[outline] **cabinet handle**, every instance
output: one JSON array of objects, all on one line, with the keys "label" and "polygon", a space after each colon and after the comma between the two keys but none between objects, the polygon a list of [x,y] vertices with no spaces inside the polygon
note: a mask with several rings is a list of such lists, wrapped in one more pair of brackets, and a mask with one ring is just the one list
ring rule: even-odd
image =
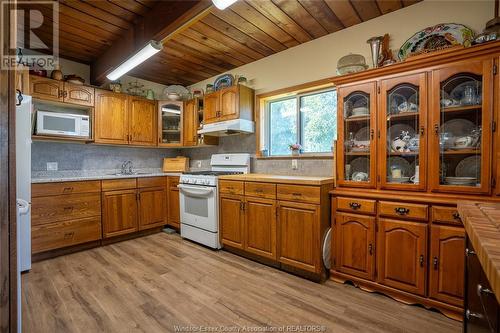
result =
[{"label": "cabinet handle", "polygon": [[434,132],[436,135],[439,134],[439,126],[440,125],[436,124],[434,126]]},{"label": "cabinet handle", "polygon": [[294,196],[299,196],[299,197],[303,195],[300,193],[295,193],[297,192],[291,194]]},{"label": "cabinet handle", "polygon": [[244,202],[240,202],[240,210],[243,211],[244,211]]},{"label": "cabinet handle", "polygon": [[419,260],[420,266],[423,267],[424,265],[424,255],[420,255]]},{"label": "cabinet handle", "polygon": [[63,97],[66,98],[67,98],[68,94],[68,92],[67,91],[63,91]]},{"label": "cabinet handle", "polygon": [[424,126],[421,126],[420,129],[420,134],[423,135],[425,131],[425,130]]},{"label": "cabinet handle", "polygon": [[71,211],[75,208],[72,206],[66,206],[68,207],[64,207],[64,211]]},{"label": "cabinet handle", "polygon": [[465,313],[465,318],[469,320],[473,318],[482,319],[483,317],[483,315],[479,313],[471,312],[468,308]]},{"label": "cabinet handle", "polygon": [[64,239],[73,238],[74,234],[74,232],[68,232],[64,234]]},{"label": "cabinet handle", "polygon": [[491,289],[487,288],[480,284],[477,284],[476,291],[477,291],[477,295],[480,297],[484,294],[493,294],[493,291]]},{"label": "cabinet handle", "polygon": [[411,211],[407,208],[401,207],[397,207],[396,209],[395,207],[395,212],[399,215],[406,215]]},{"label": "cabinet handle", "polygon": [[66,192],[73,191],[73,187],[65,187],[63,190],[63,192]]},{"label": "cabinet handle", "polygon": [[368,249],[370,257],[372,254],[373,256],[373,245],[371,244],[369,244]]},{"label": "cabinet handle", "polygon": [[361,208],[361,204],[356,202],[350,202],[349,205],[350,208],[354,210],[356,210],[360,208]]},{"label": "cabinet handle", "polygon": [[471,250],[468,248],[466,248],[465,251],[465,255],[467,256],[472,255],[476,255],[475,251]]},{"label": "cabinet handle", "polygon": [[454,212],[452,215],[453,219],[460,221],[461,221],[461,220],[460,216],[458,212]]},{"label": "cabinet handle", "polygon": [[438,259],[439,258],[435,257],[433,259],[433,266],[436,271],[438,268]]},{"label": "cabinet handle", "polygon": [[259,193],[263,193],[264,192],[263,189],[257,188],[259,189],[255,189],[255,192]]},{"label": "cabinet handle", "polygon": [[370,135],[372,141],[374,138],[374,129],[370,129]]}]

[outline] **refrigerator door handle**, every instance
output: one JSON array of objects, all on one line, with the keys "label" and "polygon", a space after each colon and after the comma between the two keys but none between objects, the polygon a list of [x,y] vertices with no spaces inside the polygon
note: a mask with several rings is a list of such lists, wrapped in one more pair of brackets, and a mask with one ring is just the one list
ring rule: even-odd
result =
[{"label": "refrigerator door handle", "polygon": [[18,209],[20,215],[27,215],[30,210],[30,203],[23,199],[18,198],[16,201]]}]

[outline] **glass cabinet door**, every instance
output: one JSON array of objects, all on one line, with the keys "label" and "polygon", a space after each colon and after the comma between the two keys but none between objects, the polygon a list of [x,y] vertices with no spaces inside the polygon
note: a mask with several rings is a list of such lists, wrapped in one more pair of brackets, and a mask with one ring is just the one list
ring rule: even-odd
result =
[{"label": "glass cabinet door", "polygon": [[368,187],[373,188],[376,186],[376,158],[375,160],[376,148],[375,128],[376,122],[376,83],[373,82],[365,84],[339,88],[338,94],[339,98],[338,105],[339,109],[338,116],[338,131],[337,154],[338,158],[337,165],[338,182],[340,186]]},{"label": "glass cabinet door", "polygon": [[182,131],[181,117],[183,106],[183,102],[175,102],[169,101],[167,102],[160,102],[159,106],[160,110],[159,115],[159,129],[160,145],[181,145]]},{"label": "glass cabinet door", "polygon": [[433,76],[433,104],[432,121],[434,133],[432,146],[433,190],[448,192],[471,192],[486,193],[490,191],[491,155],[492,142],[491,137],[492,103],[493,95],[493,60],[484,60],[447,67],[434,71]]},{"label": "glass cabinet door", "polygon": [[425,190],[426,178],[426,130],[427,101],[426,90],[426,73],[389,79],[381,81],[380,97],[380,130],[381,161],[379,171],[382,188],[414,190]]}]

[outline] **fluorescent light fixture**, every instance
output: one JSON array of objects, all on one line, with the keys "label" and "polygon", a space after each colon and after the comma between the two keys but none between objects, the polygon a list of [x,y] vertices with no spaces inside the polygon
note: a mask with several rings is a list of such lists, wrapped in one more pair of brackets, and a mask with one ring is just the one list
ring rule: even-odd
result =
[{"label": "fluorescent light fixture", "polygon": [[162,50],[163,46],[161,42],[154,41],[150,41],[147,45],[135,54],[113,70],[113,71],[106,76],[109,80],[114,81],[116,80],[134,68],[139,65],[152,56],[161,50]]},{"label": "fluorescent light fixture", "polygon": [[218,9],[223,10],[231,5],[237,1],[238,0],[212,0],[213,3]]}]

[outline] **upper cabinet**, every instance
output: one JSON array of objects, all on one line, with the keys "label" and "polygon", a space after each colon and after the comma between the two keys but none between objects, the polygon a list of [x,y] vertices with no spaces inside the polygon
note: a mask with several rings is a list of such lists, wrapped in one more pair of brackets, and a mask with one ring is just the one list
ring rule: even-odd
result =
[{"label": "upper cabinet", "polygon": [[346,86],[338,89],[338,139],[337,146],[338,166],[337,170],[338,174],[338,181],[339,185],[374,188],[376,184],[376,102],[376,81],[367,83]]},{"label": "upper cabinet", "polygon": [[470,61],[440,68],[432,71],[432,81],[431,98],[432,104],[430,117],[433,133],[430,137],[431,179],[432,190],[441,192],[486,193],[490,191],[491,178],[490,171],[492,145],[491,141],[493,100],[493,59]]},{"label": "upper cabinet", "polygon": [[95,111],[95,143],[116,144],[150,146],[156,144],[156,102],[139,97],[135,97],[104,90],[97,90],[96,94]]},{"label": "upper cabinet", "polygon": [[203,120],[205,124],[241,118],[242,119],[253,120],[254,92],[252,89],[242,85],[236,85],[205,95],[204,98],[204,115]]},{"label": "upper cabinet", "polygon": [[94,88],[82,85],[68,83],[68,82],[59,81],[47,78],[31,75],[30,78],[30,93],[34,98],[38,98],[44,100],[68,103],[84,106],[93,107],[94,105]]},{"label": "upper cabinet", "polygon": [[167,147],[172,146],[182,146],[182,129],[183,107],[183,102],[169,101],[158,101],[158,132],[159,140],[158,145]]},{"label": "upper cabinet", "polygon": [[198,125],[198,112],[200,100],[196,98],[185,102],[184,104],[183,121],[183,146],[196,146],[198,137],[197,133]]},{"label": "upper cabinet", "polygon": [[380,180],[382,188],[393,189],[425,190],[426,147],[427,86],[425,73],[404,76],[382,80],[380,84],[380,125]]}]

